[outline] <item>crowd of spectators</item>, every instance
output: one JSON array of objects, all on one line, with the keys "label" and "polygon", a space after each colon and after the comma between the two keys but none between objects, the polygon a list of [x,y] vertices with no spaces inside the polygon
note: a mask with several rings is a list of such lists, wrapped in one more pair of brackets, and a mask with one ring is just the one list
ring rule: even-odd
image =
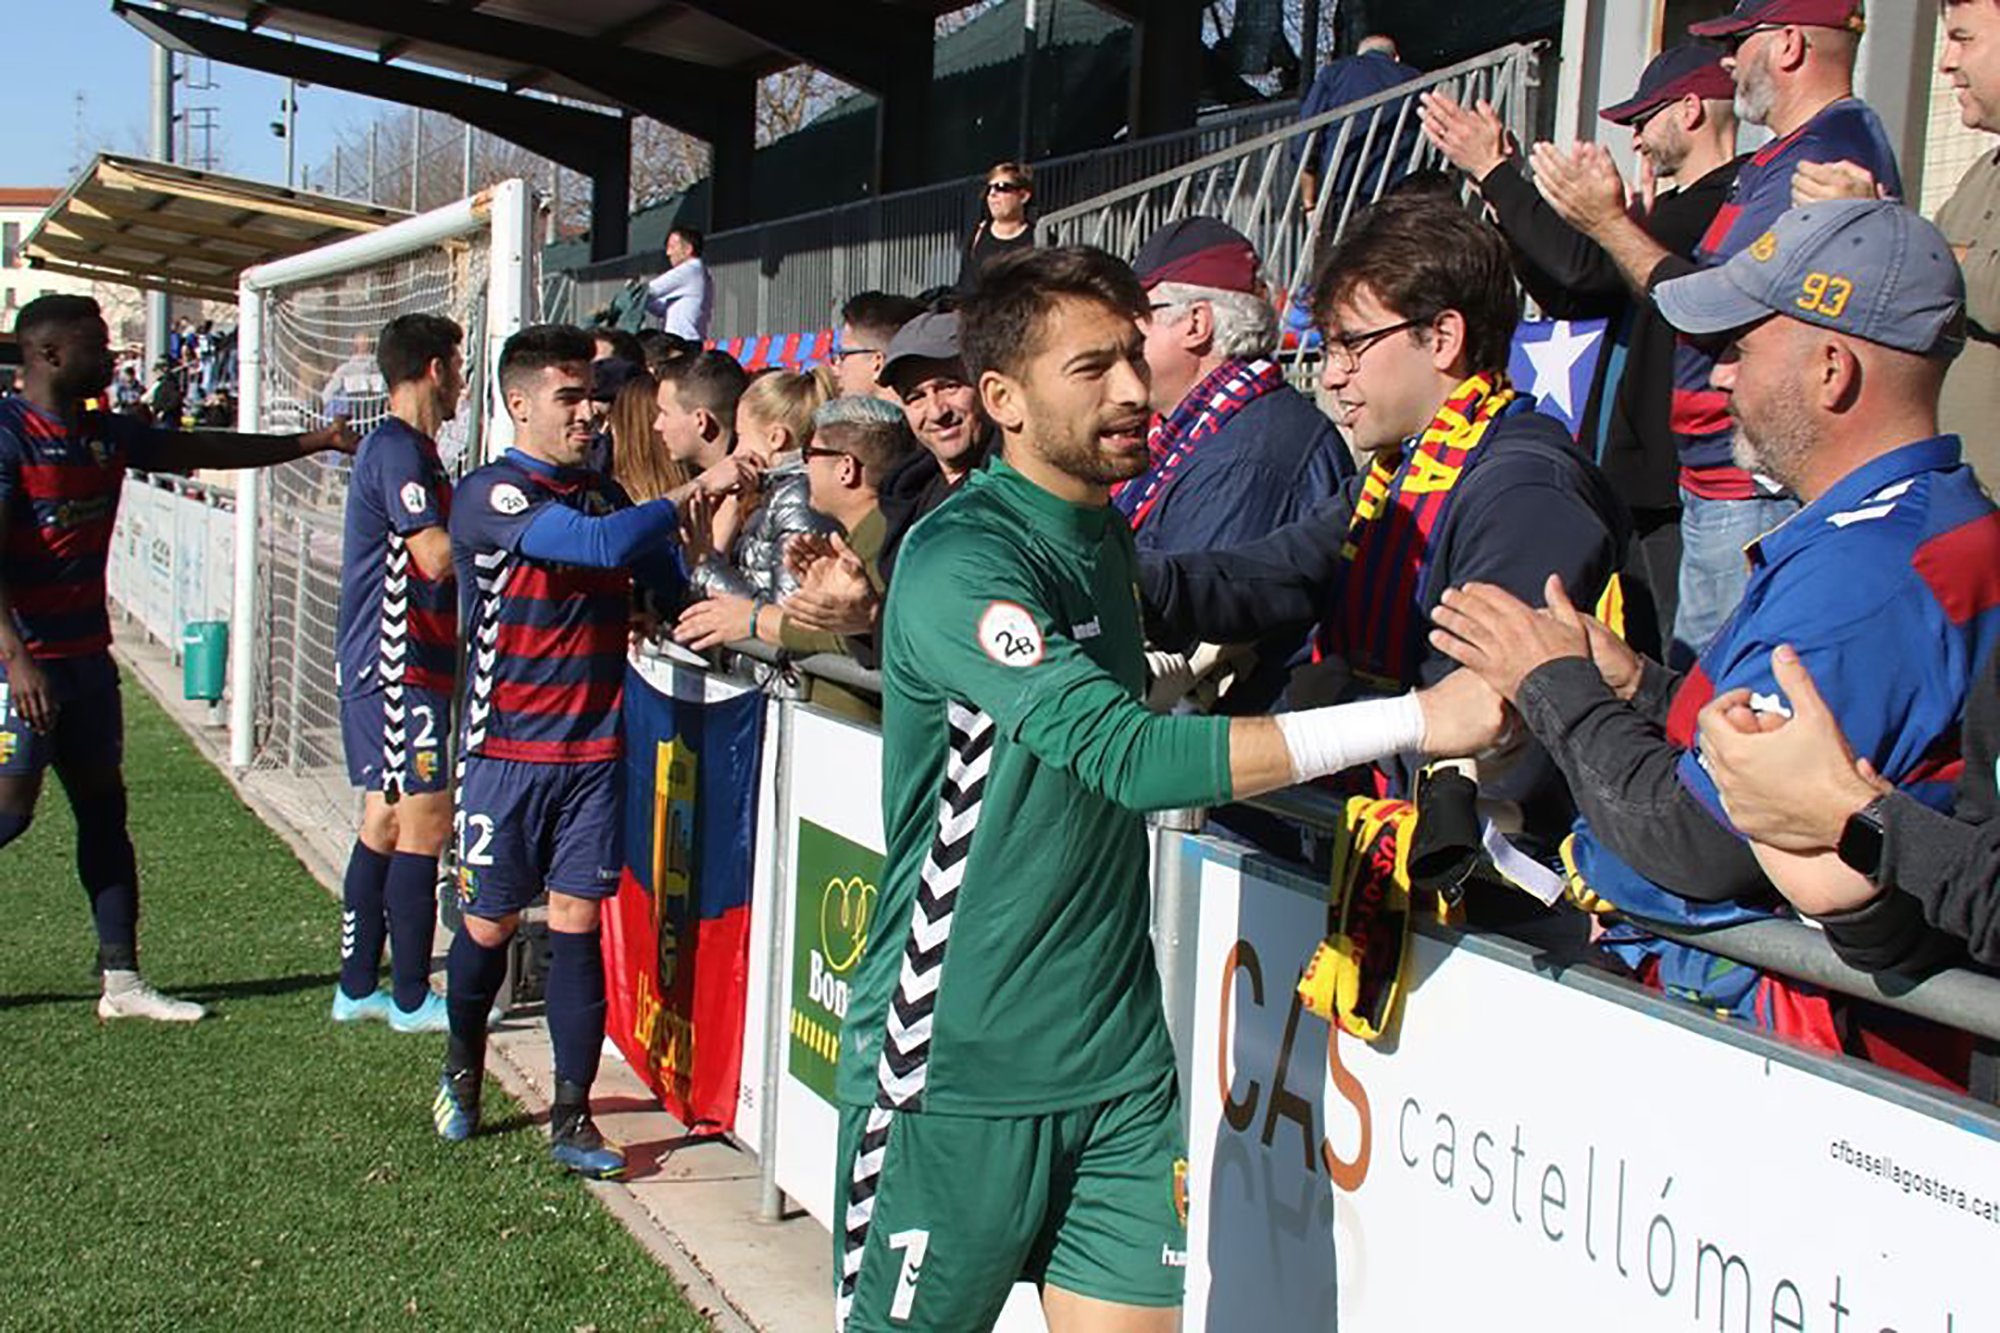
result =
[{"label": "crowd of spectators", "polygon": [[[1145,240],[1131,266],[1146,295],[1147,468],[1111,491],[1138,550],[1155,706],[1252,713],[1379,697],[1475,678],[1513,710],[1510,738],[1468,763],[1483,815],[1556,890],[1553,908],[1519,894],[1521,861],[1483,862],[1466,905],[1475,920],[1567,932],[1643,982],[1825,1049],[1864,1054],[1926,1079],[1962,1080],[1964,1044],[1869,1007],[1654,935],[1647,923],[1702,927],[1804,911],[1855,965],[1904,973],[2000,954],[1993,758],[2000,732],[2000,521],[1979,483],[2000,247],[1987,202],[2000,188],[2000,153],[1981,158],[1933,227],[1901,205],[1894,152],[1851,80],[1863,29],[1857,0],[1748,0],[1664,49],[1604,120],[1631,133],[1641,175],[1630,188],[1602,147],[1514,144],[1491,106],[1426,93],[1411,119],[1476,190],[1474,210],[1434,183],[1404,181],[1327,246],[1307,300],[1324,349],[1315,404],[1275,364],[1279,304],[1249,240],[1215,218],[1179,219]],[[719,351],[603,334],[599,353],[631,368],[612,398],[612,469],[632,492],[687,497],[685,547],[698,591],[675,634],[703,652],[750,638],[794,654],[840,652],[879,665],[878,629],[902,538],[998,455],[994,408],[956,307],[1021,256],[1032,176],[1000,163],[957,290],[922,298],[868,290],[843,302],[827,379],[775,370],[753,379]],[[1574,437],[1505,378],[1523,291],[1554,315],[1608,319],[1608,343]],[[2000,10],[1949,0],[1944,60],[1969,125],[2000,127]],[[1332,98],[1392,88],[1413,74],[1379,46],[1329,77]],[[1339,783],[1340,789],[1414,795],[1426,766],[1413,754]],[[1770,129],[1765,148],[1736,155],[1738,121]],[[656,399],[649,433],[624,403]]]}]

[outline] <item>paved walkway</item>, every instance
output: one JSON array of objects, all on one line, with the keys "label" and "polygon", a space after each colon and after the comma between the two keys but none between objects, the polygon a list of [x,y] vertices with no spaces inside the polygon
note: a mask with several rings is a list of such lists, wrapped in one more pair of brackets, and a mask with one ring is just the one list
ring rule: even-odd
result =
[{"label": "paved walkway", "polygon": [[[832,1323],[830,1239],[803,1211],[778,1224],[757,1222],[759,1193],[757,1159],[722,1139],[690,1138],[607,1042],[604,1067],[593,1094],[598,1120],[609,1136],[628,1147],[632,1179],[590,1187],[609,1210],[684,1286],[691,1301],[711,1317],[720,1333],[822,1333]],[[335,850],[348,844],[347,830],[300,829],[264,788],[283,778],[268,774],[247,785],[228,770],[226,727],[206,705],[182,700],[179,668],[164,648],[149,641],[137,624],[125,623],[117,655],[224,775],[251,809],[282,838],[328,891],[337,895],[341,872]],[[546,1117],[552,1089],[551,1052],[538,1005],[516,1010],[493,1036],[491,1073],[539,1120]]]}]

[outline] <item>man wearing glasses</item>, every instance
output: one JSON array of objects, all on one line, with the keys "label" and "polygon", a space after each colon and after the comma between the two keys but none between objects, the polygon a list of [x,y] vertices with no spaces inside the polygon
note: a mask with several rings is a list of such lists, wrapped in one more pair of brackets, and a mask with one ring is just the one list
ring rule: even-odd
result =
[{"label": "man wearing glasses", "polygon": [[[1741,0],[1730,16],[1690,26],[1689,33],[1723,41],[1739,119],[1768,128],[1775,137],[1743,164],[1734,187],[1691,259],[1669,253],[1627,213],[1624,182],[1601,147],[1538,145],[1532,157],[1538,184],[1560,214],[1611,252],[1635,289],[1651,293],[1660,283],[1717,265],[1758,243],[1792,204],[1794,175],[1803,164],[1849,161],[1866,168],[1895,197],[1902,189],[1893,151],[1876,113],[1853,95],[1853,68],[1865,24],[1861,0]],[[1742,549],[1799,507],[1773,481],[1737,464],[1726,395],[1710,386],[1713,354],[1684,339],[1677,348],[1671,411],[1681,455],[1683,559],[1675,637],[1684,662],[1707,646],[1740,601],[1749,576]]]},{"label": "man wearing glasses", "polygon": [[840,396],[884,396],[900,404],[900,399],[881,386],[880,377],[888,347],[900,329],[924,311],[924,306],[913,298],[880,291],[866,291],[850,297],[841,307],[839,337],[832,361]]},{"label": "man wearing glasses", "polygon": [[[1306,515],[1247,545],[1142,560],[1142,592],[1150,640],[1178,652],[1200,643],[1242,644],[1288,631],[1311,632],[1313,665],[1294,673],[1287,700],[1292,708],[1392,695],[1442,679],[1454,665],[1425,642],[1432,612],[1446,589],[1468,582],[1498,584],[1537,604],[1549,573],[1560,570],[1594,603],[1608,587],[1621,558],[1627,519],[1604,479],[1574,446],[1565,429],[1509,386],[1504,373],[1520,305],[1509,253],[1501,235],[1447,198],[1398,194],[1358,216],[1319,271],[1310,304],[1327,346],[1322,385],[1368,469]],[[1520,807],[1524,851],[1548,858],[1570,826],[1571,807],[1560,777],[1541,751],[1532,749],[1480,774],[1483,795]],[[1392,784],[1409,789],[1394,759],[1384,764]]]}]

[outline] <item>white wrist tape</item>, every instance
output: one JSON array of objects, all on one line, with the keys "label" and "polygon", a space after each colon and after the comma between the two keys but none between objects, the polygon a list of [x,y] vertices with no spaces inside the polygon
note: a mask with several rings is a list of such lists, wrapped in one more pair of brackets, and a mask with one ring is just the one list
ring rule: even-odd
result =
[{"label": "white wrist tape", "polygon": [[1282,714],[1273,717],[1289,752],[1293,783],[1304,782],[1421,748],[1424,737],[1424,716],[1415,693],[1400,696]]}]

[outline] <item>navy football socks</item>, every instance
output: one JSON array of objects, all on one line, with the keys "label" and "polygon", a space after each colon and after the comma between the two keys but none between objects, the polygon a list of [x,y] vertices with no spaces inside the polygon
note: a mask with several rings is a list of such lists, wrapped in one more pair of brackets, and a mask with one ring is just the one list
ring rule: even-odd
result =
[{"label": "navy football socks", "polygon": [[138,897],[135,855],[127,827],[127,798],[121,789],[72,802],[77,827],[77,862],[79,877],[89,897],[99,943],[99,970],[135,970]]},{"label": "navy football socks", "polygon": [[394,1003],[405,1014],[413,1012],[426,999],[436,912],[437,857],[398,851],[387,862],[383,887],[391,949]]},{"label": "navy football socks", "polygon": [[606,988],[599,929],[581,933],[550,931],[552,955],[547,981],[546,1014],[554,1051],[555,1074],[558,1082],[576,1085],[587,1091],[597,1075],[605,1032]]},{"label": "navy football socks", "polygon": [[372,993],[377,986],[385,933],[385,888],[391,865],[391,857],[372,849],[357,839],[352,850],[343,881],[343,902],[340,989],[349,999],[360,999]]},{"label": "navy football socks", "polygon": [[507,945],[489,949],[474,940],[469,929],[461,929],[453,940],[447,956],[447,1010],[450,1027],[447,1054],[447,1068],[453,1070],[483,1069],[489,1012],[505,978],[507,962]]}]

